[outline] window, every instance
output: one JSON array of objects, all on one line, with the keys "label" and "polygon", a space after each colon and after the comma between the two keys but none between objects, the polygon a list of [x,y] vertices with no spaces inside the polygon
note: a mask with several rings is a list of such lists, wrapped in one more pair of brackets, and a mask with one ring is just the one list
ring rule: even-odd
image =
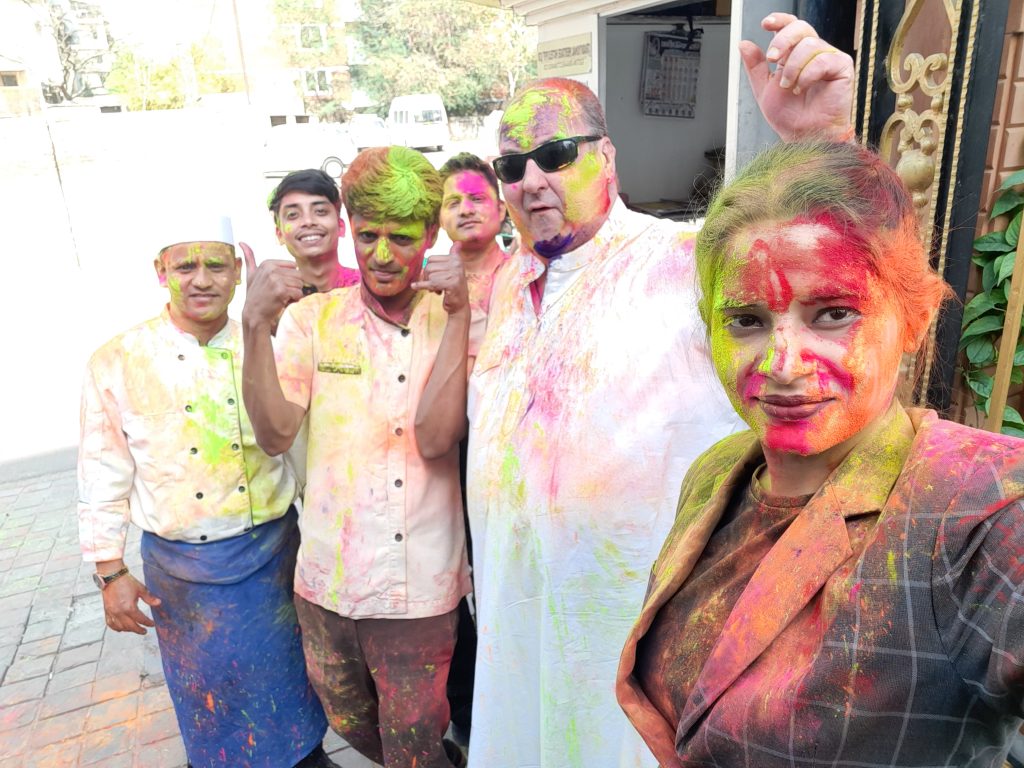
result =
[{"label": "window", "polygon": [[331,90],[327,70],[323,69],[317,69],[315,70],[304,70],[304,74],[305,88],[307,93],[328,94]]},{"label": "window", "polygon": [[0,74],[0,81],[3,87],[16,87],[19,85],[18,80],[18,74],[15,72],[4,72]]},{"label": "window", "polygon": [[300,25],[299,32],[299,45],[303,48],[307,49],[324,47],[326,35],[326,30],[325,25],[308,24]]}]

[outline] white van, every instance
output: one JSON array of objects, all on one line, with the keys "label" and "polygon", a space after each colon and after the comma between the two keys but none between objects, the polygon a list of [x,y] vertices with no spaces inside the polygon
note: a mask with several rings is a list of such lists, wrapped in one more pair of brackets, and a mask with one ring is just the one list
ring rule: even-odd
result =
[{"label": "white van", "polygon": [[391,144],[420,149],[432,149],[440,152],[450,140],[448,119],[442,99],[439,94],[416,94],[396,97],[391,101],[387,122]]}]

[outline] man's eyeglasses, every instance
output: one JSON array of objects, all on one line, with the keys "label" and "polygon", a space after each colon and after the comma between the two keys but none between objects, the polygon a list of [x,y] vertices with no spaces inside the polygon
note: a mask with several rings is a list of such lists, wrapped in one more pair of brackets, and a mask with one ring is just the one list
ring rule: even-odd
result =
[{"label": "man's eyeglasses", "polygon": [[492,163],[496,175],[503,183],[516,183],[524,177],[527,161],[532,159],[543,172],[553,172],[566,168],[577,160],[579,152],[578,146],[582,143],[599,140],[604,137],[599,135],[590,135],[556,139],[545,143],[526,153],[506,154],[495,158]]}]

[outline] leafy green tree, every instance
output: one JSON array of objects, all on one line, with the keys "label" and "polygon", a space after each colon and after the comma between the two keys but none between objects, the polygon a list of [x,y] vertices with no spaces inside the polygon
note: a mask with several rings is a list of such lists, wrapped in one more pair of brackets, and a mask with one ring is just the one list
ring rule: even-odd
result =
[{"label": "leafy green tree", "polygon": [[451,0],[362,0],[362,18],[355,26],[353,37],[358,42],[361,64],[351,66],[354,82],[384,110],[394,96],[415,93],[440,93],[450,114],[464,115],[485,113],[506,98],[521,80],[535,72],[536,34],[511,12],[462,2],[454,12]]},{"label": "leafy green tree", "polygon": [[192,43],[186,53],[166,61],[149,59],[130,49],[120,50],[106,81],[106,87],[110,92],[122,95],[129,110],[152,110],[180,108],[206,94],[240,92],[243,86],[237,73],[227,73],[224,55],[218,44],[208,41],[203,44]]}]

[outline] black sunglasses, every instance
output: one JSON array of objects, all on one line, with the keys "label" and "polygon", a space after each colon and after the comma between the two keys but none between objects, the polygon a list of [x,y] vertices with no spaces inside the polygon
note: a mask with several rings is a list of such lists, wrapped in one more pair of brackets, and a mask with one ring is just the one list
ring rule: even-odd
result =
[{"label": "black sunglasses", "polygon": [[532,159],[543,172],[554,172],[565,168],[575,162],[579,155],[578,144],[602,139],[602,135],[590,135],[556,139],[545,143],[526,153],[507,154],[497,157],[492,163],[496,175],[503,183],[516,183],[524,177],[527,161]]}]

